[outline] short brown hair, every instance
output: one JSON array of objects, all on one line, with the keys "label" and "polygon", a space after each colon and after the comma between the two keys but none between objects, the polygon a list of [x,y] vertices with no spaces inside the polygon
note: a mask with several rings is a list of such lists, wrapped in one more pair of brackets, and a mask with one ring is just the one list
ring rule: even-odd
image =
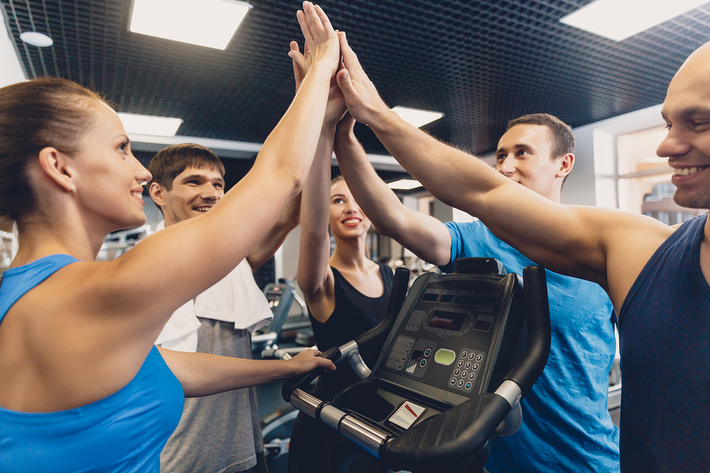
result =
[{"label": "short brown hair", "polygon": [[172,145],[159,151],[150,161],[148,169],[152,175],[152,179],[148,185],[156,182],[169,191],[172,190],[172,186],[174,179],[188,167],[205,168],[212,168],[218,170],[223,178],[225,174],[225,168],[219,157],[208,148],[198,144],[190,143]]},{"label": "short brown hair", "polygon": [[522,125],[524,124],[546,126],[550,131],[553,137],[554,144],[551,158],[555,159],[563,155],[570,153],[574,154],[576,144],[574,135],[570,127],[565,123],[556,117],[552,115],[544,113],[536,113],[522,116],[512,120],[508,124],[506,131],[517,125]]}]

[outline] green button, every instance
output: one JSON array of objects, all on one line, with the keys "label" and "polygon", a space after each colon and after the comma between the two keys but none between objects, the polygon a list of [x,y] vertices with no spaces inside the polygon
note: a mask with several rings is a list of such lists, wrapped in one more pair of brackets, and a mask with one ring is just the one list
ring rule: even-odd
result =
[{"label": "green button", "polygon": [[456,360],[456,355],[454,351],[447,349],[442,348],[437,351],[434,358],[435,362],[439,364],[446,365],[450,365]]}]

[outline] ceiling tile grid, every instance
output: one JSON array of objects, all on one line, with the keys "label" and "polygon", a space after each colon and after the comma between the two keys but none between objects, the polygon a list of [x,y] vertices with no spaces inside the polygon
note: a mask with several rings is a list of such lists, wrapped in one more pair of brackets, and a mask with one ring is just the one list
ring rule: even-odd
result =
[{"label": "ceiling tile grid", "polygon": [[[544,0],[440,1],[435,3],[416,0],[334,0],[321,3],[336,28],[346,32],[364,67],[387,103],[443,112],[445,117],[425,127],[429,132],[443,140],[478,153],[492,151],[508,120],[526,113],[543,112],[553,113],[574,127],[661,103],[671,76],[690,52],[710,39],[710,8],[708,4],[618,43],[562,24],[558,19],[590,2],[586,0]],[[178,134],[235,141],[262,142],[287,108],[294,94],[291,65],[287,54],[289,41],[301,37],[295,13],[301,2],[278,0],[251,0],[252,9],[224,52],[128,32],[131,1],[101,0],[0,0],[6,24],[29,77],[62,76],[94,87],[125,112],[179,117],[185,120]],[[56,43],[45,50],[26,45],[19,40],[19,33],[32,30],[48,33]],[[360,126],[357,131],[368,152],[386,152],[369,130]]]}]

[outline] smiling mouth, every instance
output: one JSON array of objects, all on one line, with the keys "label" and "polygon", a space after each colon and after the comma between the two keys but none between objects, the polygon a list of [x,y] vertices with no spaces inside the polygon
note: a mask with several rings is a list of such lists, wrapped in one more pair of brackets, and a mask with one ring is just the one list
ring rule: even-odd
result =
[{"label": "smiling mouth", "polygon": [[192,209],[194,210],[201,213],[205,213],[209,211],[212,207],[210,206],[203,206],[199,207],[196,207]]},{"label": "smiling mouth", "polygon": [[360,219],[352,218],[351,219],[347,219],[342,221],[343,225],[349,226],[353,226],[358,224],[362,221]]},{"label": "smiling mouth", "polygon": [[710,166],[691,166],[693,167],[675,168],[673,170],[673,174],[676,176],[685,176],[694,174],[699,172],[708,168]]}]

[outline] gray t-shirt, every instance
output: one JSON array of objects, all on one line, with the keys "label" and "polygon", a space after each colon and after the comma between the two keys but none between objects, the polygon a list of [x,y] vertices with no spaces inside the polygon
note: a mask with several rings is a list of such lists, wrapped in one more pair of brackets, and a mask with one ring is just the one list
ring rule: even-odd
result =
[{"label": "gray t-shirt", "polygon": [[[246,470],[256,465],[256,452],[263,452],[263,441],[260,430],[255,387],[251,387],[203,397],[186,399],[182,417],[178,426],[161,453],[161,473],[192,473],[197,472],[228,473]],[[200,318],[201,326],[198,332],[197,352],[242,358],[251,358],[251,336],[249,330],[234,330],[234,323]]]}]

